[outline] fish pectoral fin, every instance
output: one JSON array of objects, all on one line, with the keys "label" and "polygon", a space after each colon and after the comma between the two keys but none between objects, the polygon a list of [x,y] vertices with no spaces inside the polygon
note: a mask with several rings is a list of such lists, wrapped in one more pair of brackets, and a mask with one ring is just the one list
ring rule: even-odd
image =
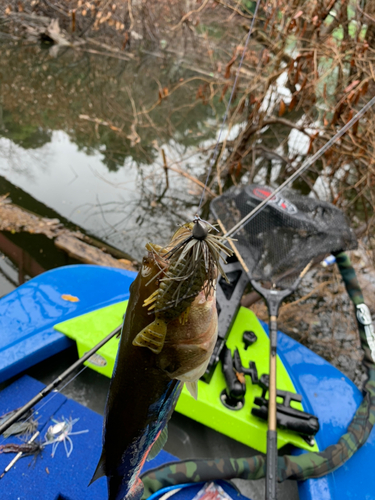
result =
[{"label": "fish pectoral fin", "polygon": [[159,354],[163,347],[166,335],[167,329],[167,325],[164,321],[159,319],[155,319],[155,321],[150,324],[137,334],[132,343],[134,346],[145,347],[149,348],[153,353]]},{"label": "fish pectoral fin", "polygon": [[198,396],[198,382],[196,381],[192,382],[185,382],[186,387],[189,392],[194,399],[197,400]]},{"label": "fish pectoral fin", "polygon": [[180,324],[185,325],[187,323],[189,314],[191,308],[190,306],[179,316],[179,320]]},{"label": "fish pectoral fin", "polygon": [[93,476],[90,481],[88,485],[89,486],[94,482],[101,477],[105,476],[104,463],[105,465],[105,458],[102,453],[99,461]]},{"label": "fish pectoral fin", "polygon": [[147,461],[149,461],[155,458],[160,452],[163,448],[168,438],[168,430],[167,425],[160,433],[154,444],[152,446],[147,456]]}]

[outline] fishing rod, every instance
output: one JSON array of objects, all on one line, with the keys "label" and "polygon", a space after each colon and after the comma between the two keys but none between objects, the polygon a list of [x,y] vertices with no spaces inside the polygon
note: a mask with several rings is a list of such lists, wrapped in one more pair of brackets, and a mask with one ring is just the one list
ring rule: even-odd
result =
[{"label": "fishing rod", "polygon": [[54,389],[76,369],[82,365],[86,361],[113,337],[121,332],[122,324],[121,324],[84,355],[68,368],[33,398],[3,423],[0,427],[0,435],[2,434],[13,424],[29,410],[50,393]]},{"label": "fishing rod", "polygon": [[223,236],[227,238],[234,235],[247,223],[268,204],[268,202],[300,176],[304,172],[316,161],[340,138],[371,108],[375,103],[375,95],[357,114],[353,116],[351,120],[346,123],[331,139],[310,158],[303,163],[300,168],[293,173],[285,182],[278,187],[258,205],[248,214],[244,217],[232,228]]}]

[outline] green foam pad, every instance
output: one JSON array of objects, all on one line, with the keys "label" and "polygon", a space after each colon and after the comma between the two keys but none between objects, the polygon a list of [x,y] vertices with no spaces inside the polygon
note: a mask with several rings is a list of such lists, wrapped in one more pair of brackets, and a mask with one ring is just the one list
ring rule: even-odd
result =
[{"label": "green foam pad", "polygon": [[[244,407],[237,411],[226,408],[220,400],[220,396],[226,385],[220,361],[216,367],[209,385],[202,381],[198,381],[198,400],[194,400],[185,387],[182,392],[176,407],[177,411],[261,452],[266,452],[266,444],[267,422],[251,415],[251,411],[255,397],[261,396],[262,390],[258,385],[252,385],[250,377],[246,376],[246,391]],[[77,342],[78,353],[80,357],[122,323],[127,301],[99,309],[56,325],[55,329],[63,333]],[[255,361],[259,377],[263,374],[269,374],[269,338],[253,312],[245,308],[241,307],[236,318],[226,344],[234,352],[235,346],[239,348],[243,366],[249,366],[249,361]],[[96,353],[86,364],[91,368],[111,378],[115,362],[119,339],[113,338]],[[278,429],[278,449],[287,444],[291,444],[310,451],[318,451],[318,447],[308,445],[304,439],[294,432],[282,429]],[[296,393],[294,386],[282,362],[278,356],[277,361],[277,389]],[[259,339],[245,351],[242,337],[245,330],[252,330]],[[292,406],[303,411],[303,405],[292,401]]]},{"label": "green foam pad", "polygon": [[[231,410],[224,406],[220,399],[221,394],[226,385],[225,379],[219,361],[209,385],[202,381],[198,381],[198,399],[194,400],[184,386],[176,407],[177,411],[261,452],[266,453],[267,431],[267,422],[251,415],[251,411],[255,397],[261,396],[263,390],[257,385],[252,385],[250,377],[246,375],[246,390],[244,406],[239,410]],[[250,361],[255,361],[258,372],[258,376],[269,373],[269,338],[253,312],[248,309],[241,307],[236,318],[226,344],[233,354],[235,347],[239,347],[242,365],[248,367]],[[289,443],[301,448],[311,451],[318,451],[318,447],[308,445],[304,439],[294,432],[278,428],[278,449]],[[281,360],[277,356],[277,389],[296,393],[294,386]],[[257,341],[245,351],[242,337],[245,330],[252,330],[257,335]],[[292,401],[292,406],[297,409],[304,410],[302,404]]]},{"label": "green foam pad", "polygon": [[[58,324],[54,326],[54,328],[77,342],[78,357],[81,357],[112,331],[122,324],[128,302],[127,300],[94,311],[74,318]],[[119,339],[114,337],[95,353],[85,364],[100,373],[110,378],[113,371],[118,347]]]}]

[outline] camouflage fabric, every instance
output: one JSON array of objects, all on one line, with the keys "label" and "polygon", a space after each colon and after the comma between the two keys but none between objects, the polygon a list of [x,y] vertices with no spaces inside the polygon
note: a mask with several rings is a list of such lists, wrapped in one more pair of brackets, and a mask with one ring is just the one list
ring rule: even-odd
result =
[{"label": "camouflage fabric", "polygon": [[348,293],[355,306],[358,328],[361,342],[361,346],[364,352],[364,357],[363,364],[370,370],[375,361],[375,339],[374,328],[372,322],[371,315],[364,301],[363,295],[358,282],[356,275],[349,258],[344,252],[336,254],[336,261],[345,284]]},{"label": "camouflage fabric", "polygon": [[251,479],[259,479],[265,476],[266,470],[266,460],[264,455],[259,455],[251,458],[235,459],[228,458],[222,459],[206,459],[186,460],[171,462],[165,465],[151,470],[140,476],[144,484],[144,492],[141,500],[147,499],[153,493],[164,487],[177,484],[212,481],[220,479],[230,479],[234,478]]},{"label": "camouflage fabric", "polygon": [[354,304],[356,305],[364,303],[364,298],[354,269],[352,265],[348,255],[344,252],[340,252],[335,254],[336,262],[345,285],[347,291],[349,296]]},{"label": "camouflage fabric", "polygon": [[[372,326],[364,320],[357,314],[358,325],[362,347],[365,352],[364,363],[368,370],[368,379],[364,387],[364,398],[357,410],[346,432],[335,445],[331,445],[321,452],[311,452],[296,456],[285,455],[278,458],[278,482],[288,479],[301,480],[320,477],[338,468],[350,458],[366,441],[375,423],[375,366],[372,355],[373,351],[371,344],[375,344]],[[230,459],[207,459],[185,460],[170,463],[155,469],[150,470],[141,476],[145,487],[142,499],[146,499],[153,493],[167,486],[184,483],[216,480],[221,479],[228,480],[236,478],[247,479],[258,479],[266,476],[266,461],[265,456],[260,454],[250,458]],[[347,255],[342,252],[336,255],[336,260],[347,290],[350,297],[357,309],[364,305],[364,299],[354,270]]]}]

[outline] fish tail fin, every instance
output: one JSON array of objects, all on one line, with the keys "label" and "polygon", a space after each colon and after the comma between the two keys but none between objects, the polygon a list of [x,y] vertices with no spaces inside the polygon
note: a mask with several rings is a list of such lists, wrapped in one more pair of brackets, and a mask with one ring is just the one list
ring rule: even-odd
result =
[{"label": "fish tail fin", "polygon": [[131,487],[128,492],[126,492],[128,485],[123,483],[123,478],[118,476],[112,476],[108,478],[108,486],[109,496],[108,500],[140,500],[143,494],[144,486],[141,480],[137,478],[134,483]]},{"label": "fish tail fin", "polygon": [[105,462],[105,456],[103,452],[100,458],[97,466],[92,478],[91,479],[88,485],[89,486],[98,479],[103,476],[105,476],[105,468],[104,470]]},{"label": "fish tail fin", "polygon": [[134,346],[145,347],[149,348],[153,353],[159,354],[163,347],[166,335],[167,329],[167,324],[162,320],[156,317],[155,321],[150,324],[137,334],[132,343]]}]

